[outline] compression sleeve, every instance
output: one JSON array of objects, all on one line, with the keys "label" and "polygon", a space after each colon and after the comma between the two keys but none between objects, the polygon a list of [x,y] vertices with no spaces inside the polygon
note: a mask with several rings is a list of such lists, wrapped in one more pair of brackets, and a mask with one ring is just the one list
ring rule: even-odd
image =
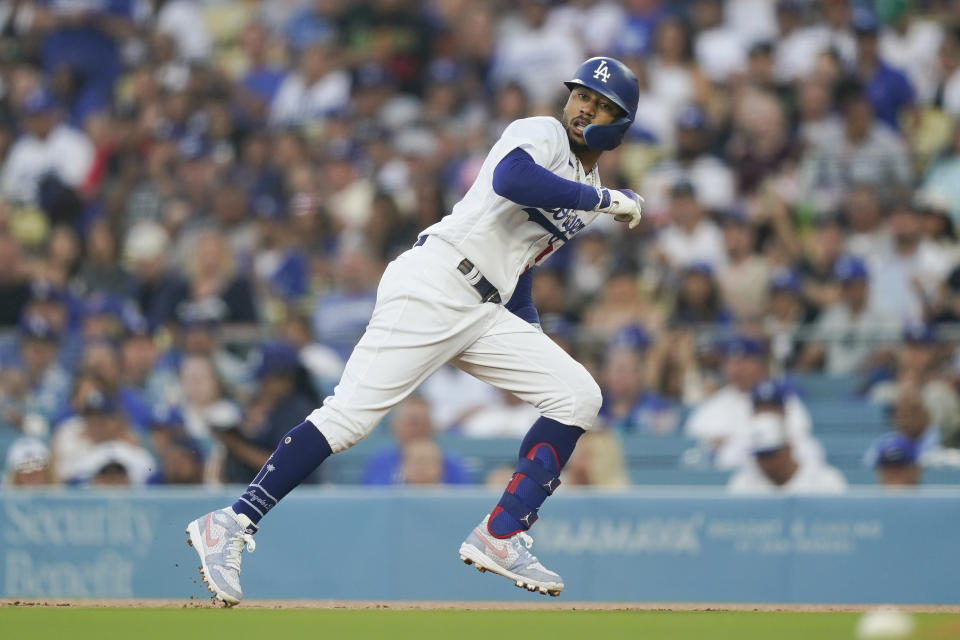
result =
[{"label": "compression sleeve", "polygon": [[527,152],[519,148],[515,148],[505,156],[494,169],[492,184],[494,191],[499,195],[521,205],[549,209],[564,208],[583,211],[591,211],[599,203],[600,197],[595,188],[560,177],[536,163]]},{"label": "compression sleeve", "polygon": [[532,324],[539,324],[539,315],[536,308],[533,303],[532,298],[533,269],[528,269],[519,278],[512,296],[505,306],[506,309],[525,321]]}]

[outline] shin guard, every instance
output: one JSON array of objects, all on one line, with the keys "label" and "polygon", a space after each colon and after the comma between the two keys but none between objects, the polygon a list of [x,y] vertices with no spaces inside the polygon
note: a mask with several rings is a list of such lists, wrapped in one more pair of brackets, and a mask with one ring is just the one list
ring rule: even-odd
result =
[{"label": "shin guard", "polygon": [[528,529],[538,519],[538,509],[560,484],[559,474],[571,455],[577,440],[585,431],[578,427],[568,426],[548,418],[540,418],[531,428],[521,445],[520,454],[516,469],[503,495],[491,514],[488,525],[491,534],[499,538],[506,538]]}]

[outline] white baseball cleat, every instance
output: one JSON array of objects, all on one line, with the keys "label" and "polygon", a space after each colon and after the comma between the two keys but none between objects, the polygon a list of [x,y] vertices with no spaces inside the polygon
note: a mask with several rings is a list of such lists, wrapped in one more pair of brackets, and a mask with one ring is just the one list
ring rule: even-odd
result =
[{"label": "white baseball cleat", "polygon": [[188,544],[197,551],[201,561],[200,572],[203,580],[216,599],[229,606],[239,603],[242,598],[242,590],[240,584],[240,572],[241,554],[245,546],[251,553],[255,550],[255,543],[251,534],[256,529],[245,514],[235,514],[232,508],[228,507],[207,514],[189,523],[186,529],[188,536]]},{"label": "white baseball cleat", "polygon": [[506,539],[497,538],[490,534],[488,528],[489,514],[468,536],[459,549],[460,559],[467,564],[472,564],[481,572],[490,571],[512,580],[516,586],[557,597],[565,587],[562,578],[556,573],[545,568],[529,550],[533,543],[533,538],[523,531]]}]

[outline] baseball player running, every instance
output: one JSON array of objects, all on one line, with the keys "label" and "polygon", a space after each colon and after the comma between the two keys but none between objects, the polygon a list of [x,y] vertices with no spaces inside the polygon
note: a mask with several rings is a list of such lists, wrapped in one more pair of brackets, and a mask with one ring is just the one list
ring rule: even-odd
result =
[{"label": "baseball player running", "polygon": [[530,297],[530,270],[603,213],[634,227],[640,222],[642,199],[632,192],[601,187],[596,163],[603,151],[617,147],[635,117],[639,87],[633,72],[616,59],[599,57],[586,60],[566,84],[571,91],[560,118],[534,117],[513,121],[490,151],[473,185],[448,215],[422,232],[414,246],[388,265],[379,284],[375,309],[365,333],[353,351],[333,395],[285,435],[263,468],[233,505],[204,515],[187,525],[188,541],[200,555],[202,575],[216,598],[231,606],[241,600],[240,569],[242,550],[254,551],[253,536],[262,517],[330,455],[348,449],[368,435],[385,415],[446,361],[534,405],[541,415],[523,439],[515,472],[496,506],[469,534],[458,550],[461,561],[506,577],[520,587],[556,596],[565,588],[560,575],[544,567],[529,550],[532,540],[526,532],[537,519],[538,509],[560,484],[559,475],[583,432],[592,427],[601,403],[600,389],[585,368],[539,330],[537,314]]}]

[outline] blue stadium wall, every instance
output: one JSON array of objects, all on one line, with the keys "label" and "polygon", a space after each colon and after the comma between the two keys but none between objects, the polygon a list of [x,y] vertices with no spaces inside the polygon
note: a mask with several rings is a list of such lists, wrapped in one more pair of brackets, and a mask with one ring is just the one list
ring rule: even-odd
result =
[{"label": "blue stadium wall", "polygon": [[[585,492],[566,489],[549,501],[535,530],[535,552],[566,579],[565,599],[597,601],[957,604],[960,600],[960,558],[956,544],[960,523],[960,490],[925,490],[917,494],[884,494],[874,490],[857,490],[848,496],[832,498],[732,498],[714,489],[637,489],[625,492]],[[246,597],[275,599],[492,600],[539,600],[545,597],[518,590],[501,578],[480,574],[458,562],[457,546],[497,496],[480,489],[411,490],[299,489],[272,512],[257,537],[257,551],[244,556],[243,575]],[[5,597],[190,598],[208,595],[198,580],[196,554],[185,544],[184,525],[191,519],[229,502],[236,493],[162,489],[138,492],[0,492],[1,595]]]}]

